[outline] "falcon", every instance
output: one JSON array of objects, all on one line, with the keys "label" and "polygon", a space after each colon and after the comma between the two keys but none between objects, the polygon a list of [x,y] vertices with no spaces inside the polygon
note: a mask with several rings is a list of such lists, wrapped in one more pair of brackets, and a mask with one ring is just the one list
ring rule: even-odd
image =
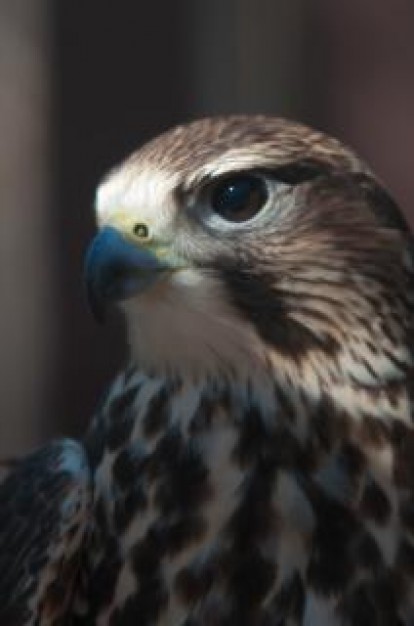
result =
[{"label": "falcon", "polygon": [[414,593],[413,278],[413,248],[410,230],[388,192],[356,154],[333,138],[294,122],[257,115],[202,119],[170,130],[143,146],[103,180],[96,196],[97,234],[86,253],[85,276],[88,298],[94,315],[102,321],[109,306],[115,303],[125,311],[131,362],[110,387],[83,441],[57,440],[8,467],[0,491],[0,623],[5,626],[76,624],[111,626],[406,626],[414,625]]}]

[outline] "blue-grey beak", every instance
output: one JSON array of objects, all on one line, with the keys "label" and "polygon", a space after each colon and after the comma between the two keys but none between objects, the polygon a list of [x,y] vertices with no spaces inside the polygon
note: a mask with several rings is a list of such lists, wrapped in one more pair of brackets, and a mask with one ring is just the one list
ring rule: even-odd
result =
[{"label": "blue-grey beak", "polygon": [[95,318],[99,321],[104,321],[105,305],[109,302],[124,300],[152,285],[168,266],[162,264],[152,252],[128,241],[114,227],[103,227],[91,243],[86,253],[84,271],[88,302]]}]

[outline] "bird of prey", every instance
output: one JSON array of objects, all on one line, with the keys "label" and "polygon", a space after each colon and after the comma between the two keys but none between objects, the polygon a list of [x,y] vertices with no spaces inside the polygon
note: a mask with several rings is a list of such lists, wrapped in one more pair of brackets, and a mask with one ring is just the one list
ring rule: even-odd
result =
[{"label": "bird of prey", "polygon": [[412,237],[400,211],[386,190],[356,154],[333,138],[294,122],[259,115],[203,119],[171,130],[146,144],[106,177],[96,192],[97,233],[86,255],[85,268],[87,291],[93,313],[102,320],[108,304],[117,303],[126,314],[131,363],[113,382],[83,441],[55,441],[10,468],[0,490],[0,625],[9,626],[73,624],[120,626],[413,626],[414,610],[413,263]]}]

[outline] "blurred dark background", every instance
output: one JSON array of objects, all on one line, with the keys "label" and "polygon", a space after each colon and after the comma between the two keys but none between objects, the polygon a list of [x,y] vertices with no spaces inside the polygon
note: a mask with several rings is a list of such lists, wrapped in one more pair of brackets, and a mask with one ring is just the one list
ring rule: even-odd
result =
[{"label": "blurred dark background", "polygon": [[19,453],[53,435],[82,433],[105,386],[126,358],[121,320],[114,316],[105,327],[96,327],[87,310],[82,285],[82,257],[94,229],[92,208],[96,183],[109,168],[144,141],[175,123],[208,114],[238,112],[261,112],[297,118],[318,127],[354,146],[382,177],[414,224],[414,177],[412,171],[414,136],[414,7],[412,0],[352,0],[333,2],[329,0],[189,0],[174,1],[106,0],[0,0],[0,289],[0,454]]}]

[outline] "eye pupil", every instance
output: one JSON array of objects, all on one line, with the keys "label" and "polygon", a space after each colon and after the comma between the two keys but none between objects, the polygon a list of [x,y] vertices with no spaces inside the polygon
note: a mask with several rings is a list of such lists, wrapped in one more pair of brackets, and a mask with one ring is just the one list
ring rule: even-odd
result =
[{"label": "eye pupil", "polygon": [[211,205],[214,211],[226,220],[234,222],[242,222],[250,219],[261,210],[267,199],[267,191],[264,183],[262,179],[256,176],[248,175],[240,175],[240,176],[229,178],[219,183],[213,191],[211,199]]}]

